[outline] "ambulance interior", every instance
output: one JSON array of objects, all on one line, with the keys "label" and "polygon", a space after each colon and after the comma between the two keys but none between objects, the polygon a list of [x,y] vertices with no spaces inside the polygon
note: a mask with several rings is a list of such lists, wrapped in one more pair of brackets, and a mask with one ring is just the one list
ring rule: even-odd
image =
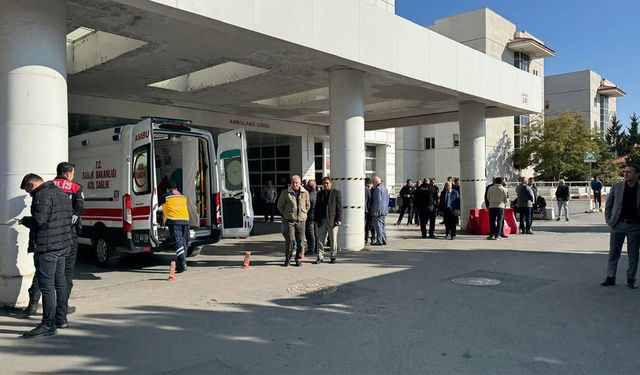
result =
[{"label": "ambulance interior", "polygon": [[[170,181],[175,182],[180,192],[187,198],[192,235],[205,235],[210,233],[211,223],[210,201],[212,187],[210,183],[211,179],[210,173],[215,166],[209,165],[209,153],[214,151],[208,148],[206,140],[198,137],[181,135],[156,133],[154,137],[156,180],[158,197],[166,192]],[[166,241],[169,237],[168,229],[163,227],[161,213],[157,221],[159,225],[158,236],[160,241]]]}]

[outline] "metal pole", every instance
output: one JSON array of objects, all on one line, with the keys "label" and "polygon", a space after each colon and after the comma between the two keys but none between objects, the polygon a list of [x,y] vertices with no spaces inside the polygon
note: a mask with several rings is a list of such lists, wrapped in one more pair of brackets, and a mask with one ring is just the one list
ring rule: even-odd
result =
[{"label": "metal pole", "polygon": [[589,162],[589,179],[587,189],[588,193],[589,205],[589,212],[593,212],[593,201],[591,195],[591,186],[590,188],[592,177],[592,164],[593,163]]}]

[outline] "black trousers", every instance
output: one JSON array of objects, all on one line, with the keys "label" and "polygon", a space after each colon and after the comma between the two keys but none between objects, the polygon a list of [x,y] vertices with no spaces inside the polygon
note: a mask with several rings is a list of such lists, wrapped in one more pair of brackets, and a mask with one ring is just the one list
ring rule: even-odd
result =
[{"label": "black trousers", "polygon": [[[64,273],[67,292],[67,304],[73,287],[73,278],[76,260],[77,259],[78,241],[78,236],[74,234],[72,237],[72,246],[69,252],[65,257],[65,269]],[[31,287],[28,289],[30,300],[30,305],[37,305],[42,295],[38,279],[37,271],[33,278]]]},{"label": "black trousers", "polygon": [[305,226],[305,236],[307,244],[307,251],[313,254],[317,254],[316,233],[316,227],[312,219],[307,219]]},{"label": "black trousers", "polygon": [[66,321],[68,295],[65,277],[65,269],[66,255],[69,251],[69,249],[60,250],[34,254],[34,261],[36,269],[37,280],[42,294],[43,304],[43,314],[42,323],[49,326],[53,326],[57,322],[61,323]]},{"label": "black trousers", "polygon": [[411,204],[404,204],[401,209],[399,215],[399,217],[396,224],[400,224],[404,216],[405,212],[408,214],[408,220],[407,224],[411,224],[413,220],[413,208]]},{"label": "black trousers", "polygon": [[421,207],[419,213],[420,211],[420,226],[421,232],[423,237],[426,237],[427,233],[426,228],[427,222],[429,225],[429,236],[434,236],[436,215],[435,206],[428,206],[426,207]]},{"label": "black trousers", "polygon": [[265,222],[269,221],[274,222],[274,216],[276,203],[275,202],[271,203],[270,202],[266,202],[264,218],[265,218]]},{"label": "black trousers", "polygon": [[444,210],[443,215],[445,226],[446,235],[450,235],[454,238],[456,236],[456,232],[458,220],[458,216],[454,215],[453,210],[447,208],[447,209]]},{"label": "black trousers", "polygon": [[367,213],[365,213],[365,243],[370,239],[372,243],[376,240],[372,226],[372,216]]}]

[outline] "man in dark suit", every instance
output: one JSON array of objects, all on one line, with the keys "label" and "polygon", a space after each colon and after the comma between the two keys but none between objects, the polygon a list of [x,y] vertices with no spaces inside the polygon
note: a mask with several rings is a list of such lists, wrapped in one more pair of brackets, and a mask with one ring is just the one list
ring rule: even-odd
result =
[{"label": "man in dark suit", "polygon": [[441,193],[439,202],[440,204],[439,208],[443,215],[446,232],[445,238],[450,237],[451,240],[455,239],[456,235],[456,227],[458,222],[458,218],[460,214],[460,199],[458,191],[454,190],[451,182],[447,181],[445,183],[443,191]]},{"label": "man in dark suit", "polygon": [[600,285],[609,286],[615,285],[616,278],[617,264],[620,257],[623,244],[626,236],[627,242],[628,265],[627,274],[627,286],[632,289],[636,289],[636,276],[638,264],[640,241],[640,189],[638,189],[638,179],[640,168],[634,164],[627,164],[623,171],[624,181],[613,185],[607,197],[605,208],[605,219],[610,228],[610,245],[608,262],[607,277]]},{"label": "man in dark suit", "polygon": [[340,191],[332,188],[332,183],[330,177],[324,177],[322,181],[323,186],[323,190],[318,193],[316,203],[314,215],[314,220],[317,230],[317,250],[318,254],[315,264],[322,263],[324,258],[325,244],[328,234],[329,238],[330,258],[330,263],[336,263],[337,247],[337,237],[338,229],[342,222],[342,200]]}]

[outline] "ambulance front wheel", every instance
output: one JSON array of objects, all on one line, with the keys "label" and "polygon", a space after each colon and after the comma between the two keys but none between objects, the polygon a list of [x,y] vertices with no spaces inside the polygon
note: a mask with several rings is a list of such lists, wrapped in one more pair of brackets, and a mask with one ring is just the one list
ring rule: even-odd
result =
[{"label": "ambulance front wheel", "polygon": [[121,256],[114,247],[111,241],[107,237],[105,233],[100,233],[96,238],[94,244],[97,262],[99,266],[106,268],[113,268],[120,262]]},{"label": "ambulance front wheel", "polygon": [[187,257],[194,257],[200,254],[200,253],[204,247],[205,246],[190,246],[187,252]]}]

